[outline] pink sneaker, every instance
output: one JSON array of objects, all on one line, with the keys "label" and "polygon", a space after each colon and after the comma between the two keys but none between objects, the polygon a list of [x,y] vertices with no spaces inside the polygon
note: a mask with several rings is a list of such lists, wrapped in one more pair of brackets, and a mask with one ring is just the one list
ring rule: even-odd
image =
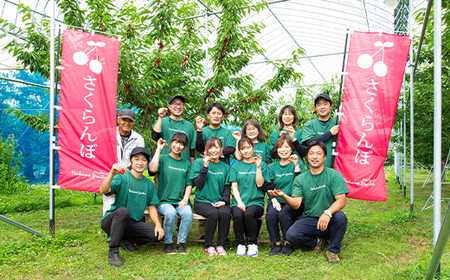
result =
[{"label": "pink sneaker", "polygon": [[217,254],[217,253],[214,247],[212,246],[208,247],[206,250],[205,248],[205,253],[209,255],[209,256],[213,256]]},{"label": "pink sneaker", "polygon": [[227,254],[224,248],[222,247],[224,246],[217,246],[216,249],[217,254],[224,256],[227,255]]}]

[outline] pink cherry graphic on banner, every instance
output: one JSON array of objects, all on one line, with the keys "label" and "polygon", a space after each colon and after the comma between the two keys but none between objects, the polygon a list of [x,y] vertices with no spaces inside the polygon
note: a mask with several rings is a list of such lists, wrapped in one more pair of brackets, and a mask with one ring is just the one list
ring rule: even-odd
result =
[{"label": "pink cherry graphic on banner", "polygon": [[80,65],[84,65],[88,62],[88,58],[86,54],[82,51],[78,51],[73,54],[73,59],[76,64]]},{"label": "pink cherry graphic on banner", "polygon": [[373,63],[373,59],[371,55],[367,54],[363,54],[358,57],[357,63],[360,68],[365,69],[369,68],[372,64]]},{"label": "pink cherry graphic on banner", "polygon": [[100,62],[97,60],[94,59],[90,61],[89,66],[89,67],[94,73],[99,74],[100,74],[102,70],[102,66]]},{"label": "pink cherry graphic on banner", "polygon": [[386,64],[382,61],[377,61],[379,62],[376,62],[373,68],[374,72],[377,76],[382,77],[386,76],[387,72],[387,68]]}]

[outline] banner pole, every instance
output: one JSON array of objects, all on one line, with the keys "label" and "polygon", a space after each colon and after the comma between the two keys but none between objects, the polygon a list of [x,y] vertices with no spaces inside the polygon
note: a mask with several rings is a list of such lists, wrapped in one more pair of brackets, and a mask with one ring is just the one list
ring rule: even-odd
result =
[{"label": "banner pole", "polygon": [[[342,94],[343,80],[344,75],[346,58],[347,50],[347,46],[349,34],[349,30],[347,27],[345,42],[344,49],[344,53],[342,67],[342,71],[340,81],[340,87],[339,91],[337,109],[339,113],[340,108],[341,98]],[[333,137],[333,142],[332,146],[333,148],[331,164],[331,168],[333,168],[334,170],[335,162],[335,156],[334,152],[337,148],[337,146],[338,134]],[[339,120],[339,114],[338,114],[336,118],[336,125],[338,124]]]},{"label": "banner pole", "polygon": [[49,162],[49,227],[50,235],[54,238],[55,230],[55,192],[53,187],[54,185],[54,150],[53,148],[55,143],[54,128],[55,107],[54,106],[55,86],[54,88],[55,80],[55,45],[54,47],[55,39],[55,32],[54,28],[55,22],[55,0],[52,0],[50,6],[51,4],[50,29],[50,117],[49,122],[50,139],[49,143],[50,147]]}]

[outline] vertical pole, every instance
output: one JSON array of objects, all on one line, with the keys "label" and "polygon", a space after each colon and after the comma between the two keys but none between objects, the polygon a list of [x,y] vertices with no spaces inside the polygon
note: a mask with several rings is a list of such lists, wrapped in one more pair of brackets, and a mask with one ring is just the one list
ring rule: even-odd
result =
[{"label": "vertical pole", "polygon": [[54,99],[55,93],[54,89],[55,81],[55,20],[55,0],[52,0],[50,4],[51,5],[50,26],[50,121],[49,126],[50,136],[49,146],[50,144],[49,155],[49,227],[50,235],[54,237],[55,231],[55,192],[53,187],[54,185],[54,153],[53,148],[55,140],[54,133]]},{"label": "vertical pole", "polygon": [[[413,42],[411,42],[410,49],[410,152],[410,209],[411,213],[414,209],[414,90],[413,92],[414,86],[414,71],[413,46]],[[412,0],[409,0],[409,8],[408,6],[409,12],[408,18],[409,26],[409,36],[413,39],[412,32]],[[405,195],[406,193],[406,187],[405,189]]]},{"label": "vertical pole", "polygon": [[433,186],[434,190],[434,215],[433,238],[433,246],[435,246],[440,231],[441,221],[441,163],[442,159],[441,154],[442,113],[441,86],[441,57],[442,53],[441,23],[441,0],[436,0],[434,3],[434,182]]},{"label": "vertical pole", "polygon": [[209,51],[208,40],[209,26],[208,21],[209,19],[208,14],[208,10],[209,9],[205,8],[206,15],[205,19],[206,17],[206,47],[205,64],[205,76],[207,81],[209,78],[209,64],[208,66],[209,58]]}]

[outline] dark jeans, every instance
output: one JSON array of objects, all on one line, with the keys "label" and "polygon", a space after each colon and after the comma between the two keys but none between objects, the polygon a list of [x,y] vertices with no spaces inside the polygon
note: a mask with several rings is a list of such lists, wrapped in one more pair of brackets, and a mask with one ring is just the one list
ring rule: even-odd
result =
[{"label": "dark jeans", "polygon": [[218,208],[214,207],[211,203],[201,202],[194,202],[194,211],[198,214],[203,216],[207,218],[205,225],[205,249],[213,245],[213,240],[217,225],[218,225],[218,235],[217,246],[225,246],[227,236],[229,231],[231,215],[231,209],[229,205],[226,205]]},{"label": "dark jeans", "polygon": [[284,203],[280,204],[282,210],[278,211],[274,208],[272,203],[268,204],[265,218],[268,231],[270,237],[270,241],[273,243],[281,241],[280,240],[278,221],[280,225],[283,238],[286,242],[286,234],[288,230],[292,225],[297,217],[299,217],[303,214],[304,206],[303,202],[299,208],[299,209],[295,210],[286,204]]},{"label": "dark jeans", "polygon": [[339,211],[334,213],[325,231],[321,231],[317,229],[318,218],[308,218],[303,216],[293,224],[287,232],[287,236],[286,237],[289,242],[293,244],[298,244],[312,248],[317,244],[317,236],[326,239],[330,239],[330,244],[328,250],[336,254],[340,253],[341,243],[347,228],[347,218],[345,212]]},{"label": "dark jeans", "polygon": [[111,238],[111,242],[109,243],[110,251],[115,251],[119,250],[119,245],[122,239],[128,240],[138,245],[145,244],[149,242],[158,241],[158,238],[155,234],[154,229],[155,229],[154,225],[146,223],[143,221],[137,221],[130,219],[130,212],[126,207],[122,207],[117,209],[113,212],[106,216],[101,222],[101,227]]},{"label": "dark jeans", "polygon": [[256,205],[252,205],[247,207],[245,212],[236,206],[232,206],[233,226],[236,240],[239,245],[245,244],[244,233],[246,231],[250,240],[250,244],[257,244],[257,240],[259,232],[259,228],[256,219],[262,216],[264,211],[263,207]]}]

